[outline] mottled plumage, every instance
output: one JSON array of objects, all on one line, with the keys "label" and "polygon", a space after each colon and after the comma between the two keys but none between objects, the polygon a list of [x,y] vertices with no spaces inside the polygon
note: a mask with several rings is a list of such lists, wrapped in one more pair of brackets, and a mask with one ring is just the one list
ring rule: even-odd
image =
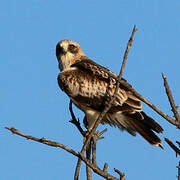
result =
[{"label": "mottled plumage", "polygon": [[[100,113],[109,102],[111,95],[113,95],[116,86],[117,76],[106,68],[99,65],[85,56],[79,44],[70,40],[63,40],[58,43],[56,47],[56,54],[61,72],[58,77],[58,83],[60,87],[70,98],[76,106],[82,110],[85,114],[87,118],[88,122],[88,128],[91,129],[95,121]],[[118,91],[117,96],[111,108],[102,120],[101,124],[107,123],[112,126],[116,126],[122,130],[127,130],[130,134],[135,135],[137,132],[148,141],[152,145],[162,145],[161,140],[157,137],[153,131],[155,131],[160,134],[163,130],[159,124],[155,122],[152,118],[148,117],[142,110],[142,105],[139,99],[136,97],[126,88],[120,83]],[[122,79],[121,82],[126,80]]]}]

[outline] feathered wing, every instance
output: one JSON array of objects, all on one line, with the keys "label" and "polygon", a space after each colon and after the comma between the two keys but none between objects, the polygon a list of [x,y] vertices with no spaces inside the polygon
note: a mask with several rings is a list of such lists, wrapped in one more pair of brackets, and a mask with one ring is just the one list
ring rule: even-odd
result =
[{"label": "feathered wing", "polygon": [[[93,112],[100,113],[109,102],[111,95],[113,95],[116,86],[117,76],[106,68],[102,67],[86,57],[82,57],[82,59],[71,65],[71,69],[61,72],[58,77],[58,81],[59,85],[63,91],[65,91],[75,104],[82,110],[86,113],[90,111]],[[111,108],[101,123],[107,123],[112,126],[116,126],[123,130],[125,129],[134,136],[136,131],[147,140],[150,144],[155,145],[161,144],[161,140],[155,135],[153,131],[155,131],[159,133],[163,131],[160,125],[156,123],[153,119],[147,116],[142,110],[142,106],[140,100],[137,98],[121,84],[118,90],[117,98],[115,100]],[[123,78],[122,81],[126,81]]]}]

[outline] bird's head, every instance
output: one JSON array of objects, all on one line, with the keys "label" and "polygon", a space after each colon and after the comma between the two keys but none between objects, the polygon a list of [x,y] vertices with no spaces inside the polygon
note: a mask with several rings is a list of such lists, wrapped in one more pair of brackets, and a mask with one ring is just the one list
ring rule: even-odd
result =
[{"label": "bird's head", "polygon": [[61,71],[62,71],[68,68],[74,63],[78,60],[79,60],[80,57],[84,56],[84,54],[79,44],[71,40],[63,40],[59,42],[56,46],[56,56],[58,60],[59,64],[59,67]]}]

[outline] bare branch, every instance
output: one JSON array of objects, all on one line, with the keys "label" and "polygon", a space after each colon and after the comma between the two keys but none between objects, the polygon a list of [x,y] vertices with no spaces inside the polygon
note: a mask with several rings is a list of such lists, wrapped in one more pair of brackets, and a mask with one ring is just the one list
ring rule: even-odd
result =
[{"label": "bare branch", "polygon": [[79,178],[79,174],[81,165],[81,161],[82,162],[80,158],[78,158],[78,160],[75,171],[74,180],[78,180]]},{"label": "bare branch", "polygon": [[[82,155],[84,153],[91,138],[94,133],[100,122],[111,107],[113,102],[115,99],[118,91],[119,85],[121,80],[125,65],[130,48],[132,45],[134,35],[137,30],[136,26],[134,26],[132,33],[128,42],[126,50],[124,56],[123,61],[118,79],[116,85],[115,91],[112,97],[111,98],[110,102],[100,114],[98,118],[97,118],[93,127],[89,134],[89,135],[81,151]],[[81,160],[79,158],[77,164],[76,168],[75,175],[74,179],[77,180],[78,178],[79,173],[80,169]]]},{"label": "bare branch", "polygon": [[[119,81],[118,85],[119,85],[120,81],[122,77],[122,76],[125,66],[128,54],[133,42],[133,38],[135,33],[138,29],[137,30],[136,26],[134,26],[133,30],[127,45],[126,50],[124,54],[123,62],[121,68],[120,73],[118,79],[118,83]],[[116,93],[113,94],[116,95]],[[118,87],[120,86],[116,86]]]},{"label": "bare branch", "polygon": [[108,166],[108,164],[106,162],[104,165],[103,171],[107,172]]},{"label": "bare branch", "polygon": [[178,170],[178,180],[180,180],[180,162],[179,160],[179,165],[177,166]]},{"label": "bare branch", "polygon": [[175,142],[179,145],[180,148],[180,142],[178,141]]},{"label": "bare branch", "polygon": [[117,169],[114,168],[114,171],[120,175],[120,180],[125,180],[125,174],[121,172]]},{"label": "bare branch", "polygon": [[171,123],[175,125],[179,128],[180,128],[180,118],[179,114],[177,110],[178,108],[175,104],[172,94],[171,90],[170,89],[168,84],[167,79],[163,73],[162,72],[163,81],[164,79],[164,84],[166,91],[166,93],[168,97],[170,104],[172,108],[172,112],[174,113],[174,117],[176,118],[176,122],[175,120],[171,121],[168,121]]},{"label": "bare branch", "polygon": [[171,148],[175,151],[176,155],[177,158],[177,155],[180,155],[180,149],[172,143],[173,142],[168,139],[168,138],[164,138],[165,140]]},{"label": "bare branch", "polygon": [[174,123],[175,120],[162,112],[162,111],[149,101],[141,95],[131,86],[125,81],[121,81],[120,83],[124,86],[130,91],[139,99],[145,103],[150,107],[156,112],[164,118],[174,125],[178,124],[175,122]]},{"label": "bare branch", "polygon": [[105,178],[109,180],[117,180],[119,179],[115,177],[102,170],[97,166],[95,166],[88,161],[83,155],[82,153],[79,153],[81,160],[83,160],[88,166],[92,168],[94,172]]},{"label": "bare branch", "polygon": [[32,140],[40,143],[45,144],[49,146],[56,147],[63,149],[68,152],[79,158],[85,162],[85,164],[89,166],[94,172],[103,177],[107,179],[116,180],[117,180],[119,179],[115,177],[102,170],[97,166],[93,164],[80,153],[78,153],[62,144],[54,141],[48,140],[44,138],[38,138],[28,135],[22,133],[16,129],[15,128],[11,128],[5,127],[6,129],[10,131],[14,134],[24,137],[24,138]]},{"label": "bare branch", "polygon": [[[88,148],[86,150],[86,159],[90,161],[91,161],[91,154],[92,144],[90,141]],[[86,167],[86,172],[87,180],[92,180],[92,176],[91,169],[87,164]]]},{"label": "bare branch", "polygon": [[72,102],[70,99],[69,106],[69,110],[71,114],[72,120],[68,121],[70,122],[76,126],[80,133],[84,136],[85,132],[86,131],[83,131],[82,127],[81,127],[79,119],[77,120],[74,114],[72,107]]},{"label": "bare branch", "polygon": [[[104,138],[102,135],[106,132],[107,132],[107,128],[105,128],[105,129],[97,134],[97,140],[101,139],[105,139]],[[97,130],[97,132],[98,132],[98,131]]]},{"label": "bare branch", "polygon": [[97,139],[94,135],[92,138],[92,162],[95,166],[96,164],[96,141]]},{"label": "bare branch", "polygon": [[60,143],[54,141],[48,140],[43,137],[44,138],[38,138],[28,135],[22,133],[16,129],[12,127],[12,128],[5,127],[6,129],[10,131],[14,134],[24,137],[24,138],[32,140],[40,143],[45,144],[49,146],[58,147],[63,149],[72,154],[76,156],[78,156],[78,153],[77,153],[73,150]]}]

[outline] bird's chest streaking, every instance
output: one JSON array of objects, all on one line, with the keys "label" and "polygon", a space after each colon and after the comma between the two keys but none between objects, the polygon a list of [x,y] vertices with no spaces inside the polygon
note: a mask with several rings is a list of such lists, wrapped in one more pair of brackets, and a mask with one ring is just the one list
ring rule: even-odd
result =
[{"label": "bird's chest streaking", "polygon": [[102,104],[103,98],[102,98],[106,92],[107,83],[103,81],[100,81],[96,78],[94,78],[87,72],[82,71],[77,68],[71,68],[68,70],[64,71],[59,74],[58,79],[59,87],[60,85],[61,89],[69,95],[73,101],[80,109],[85,110],[84,108],[89,108],[93,106],[95,109],[99,109]]},{"label": "bird's chest streaking", "polygon": [[[91,109],[101,112],[104,108],[109,102],[109,98],[114,92],[115,88],[115,84],[110,85],[108,81],[102,79],[95,76],[94,76],[87,71],[87,72],[82,70],[78,68],[71,68],[67,69],[69,70],[63,71],[61,72],[58,77],[58,81],[59,85],[64,92],[70,96],[73,101],[78,107],[84,111]],[[118,96],[114,104],[115,106],[118,105],[122,104],[127,98],[127,96],[124,90],[120,89],[119,90]]]}]

